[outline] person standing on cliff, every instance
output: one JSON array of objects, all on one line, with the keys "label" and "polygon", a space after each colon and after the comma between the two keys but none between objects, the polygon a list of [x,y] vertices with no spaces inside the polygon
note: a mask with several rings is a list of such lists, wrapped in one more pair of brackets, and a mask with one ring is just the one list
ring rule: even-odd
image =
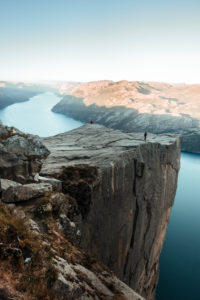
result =
[{"label": "person standing on cliff", "polygon": [[145,130],[144,135],[144,141],[146,141],[147,136],[147,132]]}]

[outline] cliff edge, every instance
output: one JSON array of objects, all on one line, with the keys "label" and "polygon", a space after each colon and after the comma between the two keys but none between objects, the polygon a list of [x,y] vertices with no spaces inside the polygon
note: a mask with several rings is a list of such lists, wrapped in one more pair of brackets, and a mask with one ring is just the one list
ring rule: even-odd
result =
[{"label": "cliff edge", "polygon": [[[69,172],[63,182],[55,178],[43,177],[39,175],[43,162],[50,153],[38,138],[21,132],[15,128],[0,125],[0,149],[1,153],[0,166],[0,270],[1,274],[0,281],[0,299],[9,300],[13,299],[24,300],[122,300],[145,300],[124,283],[104,264],[97,258],[89,253],[89,251],[80,248],[81,234],[80,227],[86,207],[79,205],[81,196],[85,203],[85,191],[75,189],[79,195],[76,199],[66,192],[66,180],[72,178],[73,174]],[[80,169],[90,182],[94,168],[88,165],[86,169]],[[55,137],[54,147],[58,141]],[[67,153],[67,149],[63,149],[63,153]],[[65,144],[69,143],[66,137]]]},{"label": "cliff edge", "polygon": [[73,220],[79,234],[79,246],[90,254],[95,256],[116,273],[118,277],[147,299],[153,299],[158,278],[159,258],[165,236],[167,226],[176,191],[177,179],[180,163],[180,138],[173,135],[158,135],[148,134],[146,142],[142,134],[136,133],[128,133],[110,129],[103,126],[93,124],[83,126],[77,129],[52,137],[41,140],[50,152],[43,164],[40,174],[49,178],[53,177],[62,182],[62,192],[76,199],[78,212]]}]

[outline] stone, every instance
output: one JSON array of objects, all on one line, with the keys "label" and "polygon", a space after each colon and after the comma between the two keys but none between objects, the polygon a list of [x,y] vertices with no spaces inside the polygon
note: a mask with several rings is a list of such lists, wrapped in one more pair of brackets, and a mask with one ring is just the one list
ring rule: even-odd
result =
[{"label": "stone", "polygon": [[0,179],[0,192],[2,192],[6,191],[9,187],[20,186],[21,184],[14,181],[13,181],[6,179]]},{"label": "stone", "polygon": [[59,222],[61,226],[62,227],[60,227],[63,233],[64,234],[69,237],[70,237],[70,240],[74,241],[76,244],[77,236],[77,231],[75,223],[70,221],[70,219],[64,214],[60,214],[59,217]]},{"label": "stone", "polygon": [[28,184],[16,186],[12,186],[2,193],[2,201],[6,203],[14,203],[18,202],[27,201],[38,198],[43,196],[47,193],[52,192],[52,187],[50,184],[46,183],[31,183],[33,184]]},{"label": "stone", "polygon": [[58,277],[55,283],[54,282],[53,290],[56,296],[59,297],[60,300],[66,300],[68,299],[73,300],[78,300],[82,293],[82,291],[81,287],[78,283],[69,281],[70,280],[65,279],[63,275],[60,272],[58,276]]},{"label": "stone", "polygon": [[28,217],[25,221],[26,226],[27,226],[30,231],[35,233],[36,234],[40,234],[40,230],[38,225],[33,219],[29,218]]},{"label": "stone", "polygon": [[30,135],[26,135],[15,129],[11,127],[7,127],[0,125],[1,132],[0,133],[0,170],[1,178],[7,179],[15,181],[22,183],[27,183],[33,181],[35,174],[39,172],[42,164],[42,160],[48,156],[49,152],[46,148],[37,137]]},{"label": "stone", "polygon": [[178,173],[180,165],[180,137],[171,134],[163,135],[156,135],[148,133],[148,139],[145,143],[143,133],[131,133],[114,130],[98,125],[85,125],[75,130],[52,137],[41,139],[51,153],[44,162],[40,172],[42,176],[54,177],[62,181],[64,193],[68,194],[75,199],[82,216],[80,227],[81,233],[80,246],[88,253],[95,256],[116,273],[118,277],[126,283],[138,293],[149,300],[153,299],[158,278],[158,269],[159,257],[164,239],[171,209],[176,191]]},{"label": "stone", "polygon": [[38,181],[44,183],[48,183],[52,185],[53,191],[60,192],[62,192],[62,182],[60,180],[53,178],[41,177],[43,176],[38,176]]},{"label": "stone", "polygon": [[100,280],[94,273],[84,267],[80,265],[77,265],[73,267],[76,271],[80,271],[83,275],[85,275],[90,282],[93,287],[99,292],[103,294],[108,299],[110,298],[111,300],[114,295]]},{"label": "stone", "polygon": [[69,299],[80,300],[97,300],[104,299],[111,300],[118,299],[119,296],[124,297],[123,299],[130,300],[145,300],[125,284],[122,282],[115,276],[108,273],[103,275],[101,271],[101,275],[96,272],[90,270],[82,265],[78,264],[75,265],[68,262],[64,259],[60,257],[56,256],[53,260],[54,265],[58,272],[58,276],[56,281],[53,287],[54,293],[61,299],[65,300]]},{"label": "stone", "polygon": [[21,136],[17,135],[13,135],[5,140],[3,143],[7,150],[11,152],[19,155],[23,155],[28,158],[40,158],[45,157],[49,154],[46,148],[41,142],[40,140],[30,136],[26,137]]},{"label": "stone", "polygon": [[124,283],[121,281],[116,277],[112,277],[111,279],[110,277],[110,281],[122,297],[124,296],[126,300],[146,300],[138,294],[129,287]]},{"label": "stone", "polygon": [[[18,209],[16,208],[14,209],[13,210],[13,215],[20,219],[25,219],[26,216],[24,211],[22,209]],[[9,203],[8,205],[10,205]]]}]

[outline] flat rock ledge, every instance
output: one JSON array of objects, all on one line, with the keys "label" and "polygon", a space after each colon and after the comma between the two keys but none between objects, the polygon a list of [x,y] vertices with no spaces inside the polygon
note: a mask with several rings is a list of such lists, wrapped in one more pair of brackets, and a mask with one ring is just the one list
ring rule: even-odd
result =
[{"label": "flat rock ledge", "polygon": [[2,201],[5,203],[14,203],[24,201],[28,201],[34,199],[39,198],[43,196],[47,193],[53,192],[52,191],[52,185],[47,183],[31,183],[33,184],[17,185],[12,185],[5,190],[2,194]]},{"label": "flat rock ledge", "polygon": [[118,277],[126,283],[142,296],[149,300],[154,298],[159,272],[159,257],[164,239],[176,191],[178,173],[180,165],[180,137],[170,134],[160,135],[148,134],[145,142],[143,133],[130,133],[109,129],[103,126],[91,124],[83,126],[69,132],[42,139],[50,154],[43,163],[40,175],[55,178],[62,181],[62,191],[76,200],[81,214],[81,221],[79,225],[81,236],[80,246],[90,254],[95,256],[112,269]]}]

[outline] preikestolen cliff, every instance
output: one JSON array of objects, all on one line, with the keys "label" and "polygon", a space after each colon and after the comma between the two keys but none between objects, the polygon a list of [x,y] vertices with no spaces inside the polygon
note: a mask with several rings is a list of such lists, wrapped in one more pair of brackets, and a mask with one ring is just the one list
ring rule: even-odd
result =
[{"label": "preikestolen cliff", "polygon": [[59,0],[36,0],[0,1],[0,300],[200,300],[199,284],[200,272],[200,212],[199,189],[200,167],[200,1],[172,0],[165,1],[147,0],[134,1],[130,0],[79,0],[75,1]]},{"label": "preikestolen cliff", "polygon": [[150,136],[148,142],[143,141],[143,134],[126,133],[101,126],[88,124],[74,130],[48,138],[40,139],[22,132],[12,127],[1,126],[1,202],[0,207],[1,245],[1,293],[5,300],[11,297],[19,299],[119,299],[153,299],[158,278],[158,262],[176,190],[180,153],[180,138],[172,135]]},{"label": "preikestolen cliff", "polygon": [[[179,254],[179,261],[172,245],[187,243],[186,237],[176,233],[183,224],[179,221],[181,215],[179,211],[181,206],[186,218],[189,211],[183,201],[184,184],[179,185],[168,233],[166,239],[166,233],[176,193],[178,176],[180,166],[181,134],[168,133],[156,134],[149,131],[145,140],[143,131],[121,130],[119,120],[119,129],[113,129],[99,124],[92,118],[93,124],[85,124],[79,120],[72,119],[70,114],[66,116],[54,112],[54,107],[65,96],[60,91],[66,88],[65,94],[69,95],[82,84],[61,83],[50,87],[41,85],[33,96],[27,95],[26,99],[4,107],[0,112],[0,117],[5,124],[1,124],[1,265],[0,295],[4,299],[87,299],[156,299],[176,299],[181,292],[178,279],[174,278],[170,282],[172,262],[176,276],[180,270],[179,262],[184,265],[183,271],[190,272],[185,260],[185,252]],[[183,154],[183,172],[178,182],[183,181],[186,163],[187,170],[192,164],[188,164],[188,154]],[[174,296],[170,294],[169,286],[174,286]],[[198,178],[198,154],[196,154],[197,171],[196,175]],[[193,265],[194,277],[198,274]],[[31,114],[38,122],[31,121]],[[20,93],[28,92],[21,88]],[[193,254],[198,246],[194,245]]]}]

